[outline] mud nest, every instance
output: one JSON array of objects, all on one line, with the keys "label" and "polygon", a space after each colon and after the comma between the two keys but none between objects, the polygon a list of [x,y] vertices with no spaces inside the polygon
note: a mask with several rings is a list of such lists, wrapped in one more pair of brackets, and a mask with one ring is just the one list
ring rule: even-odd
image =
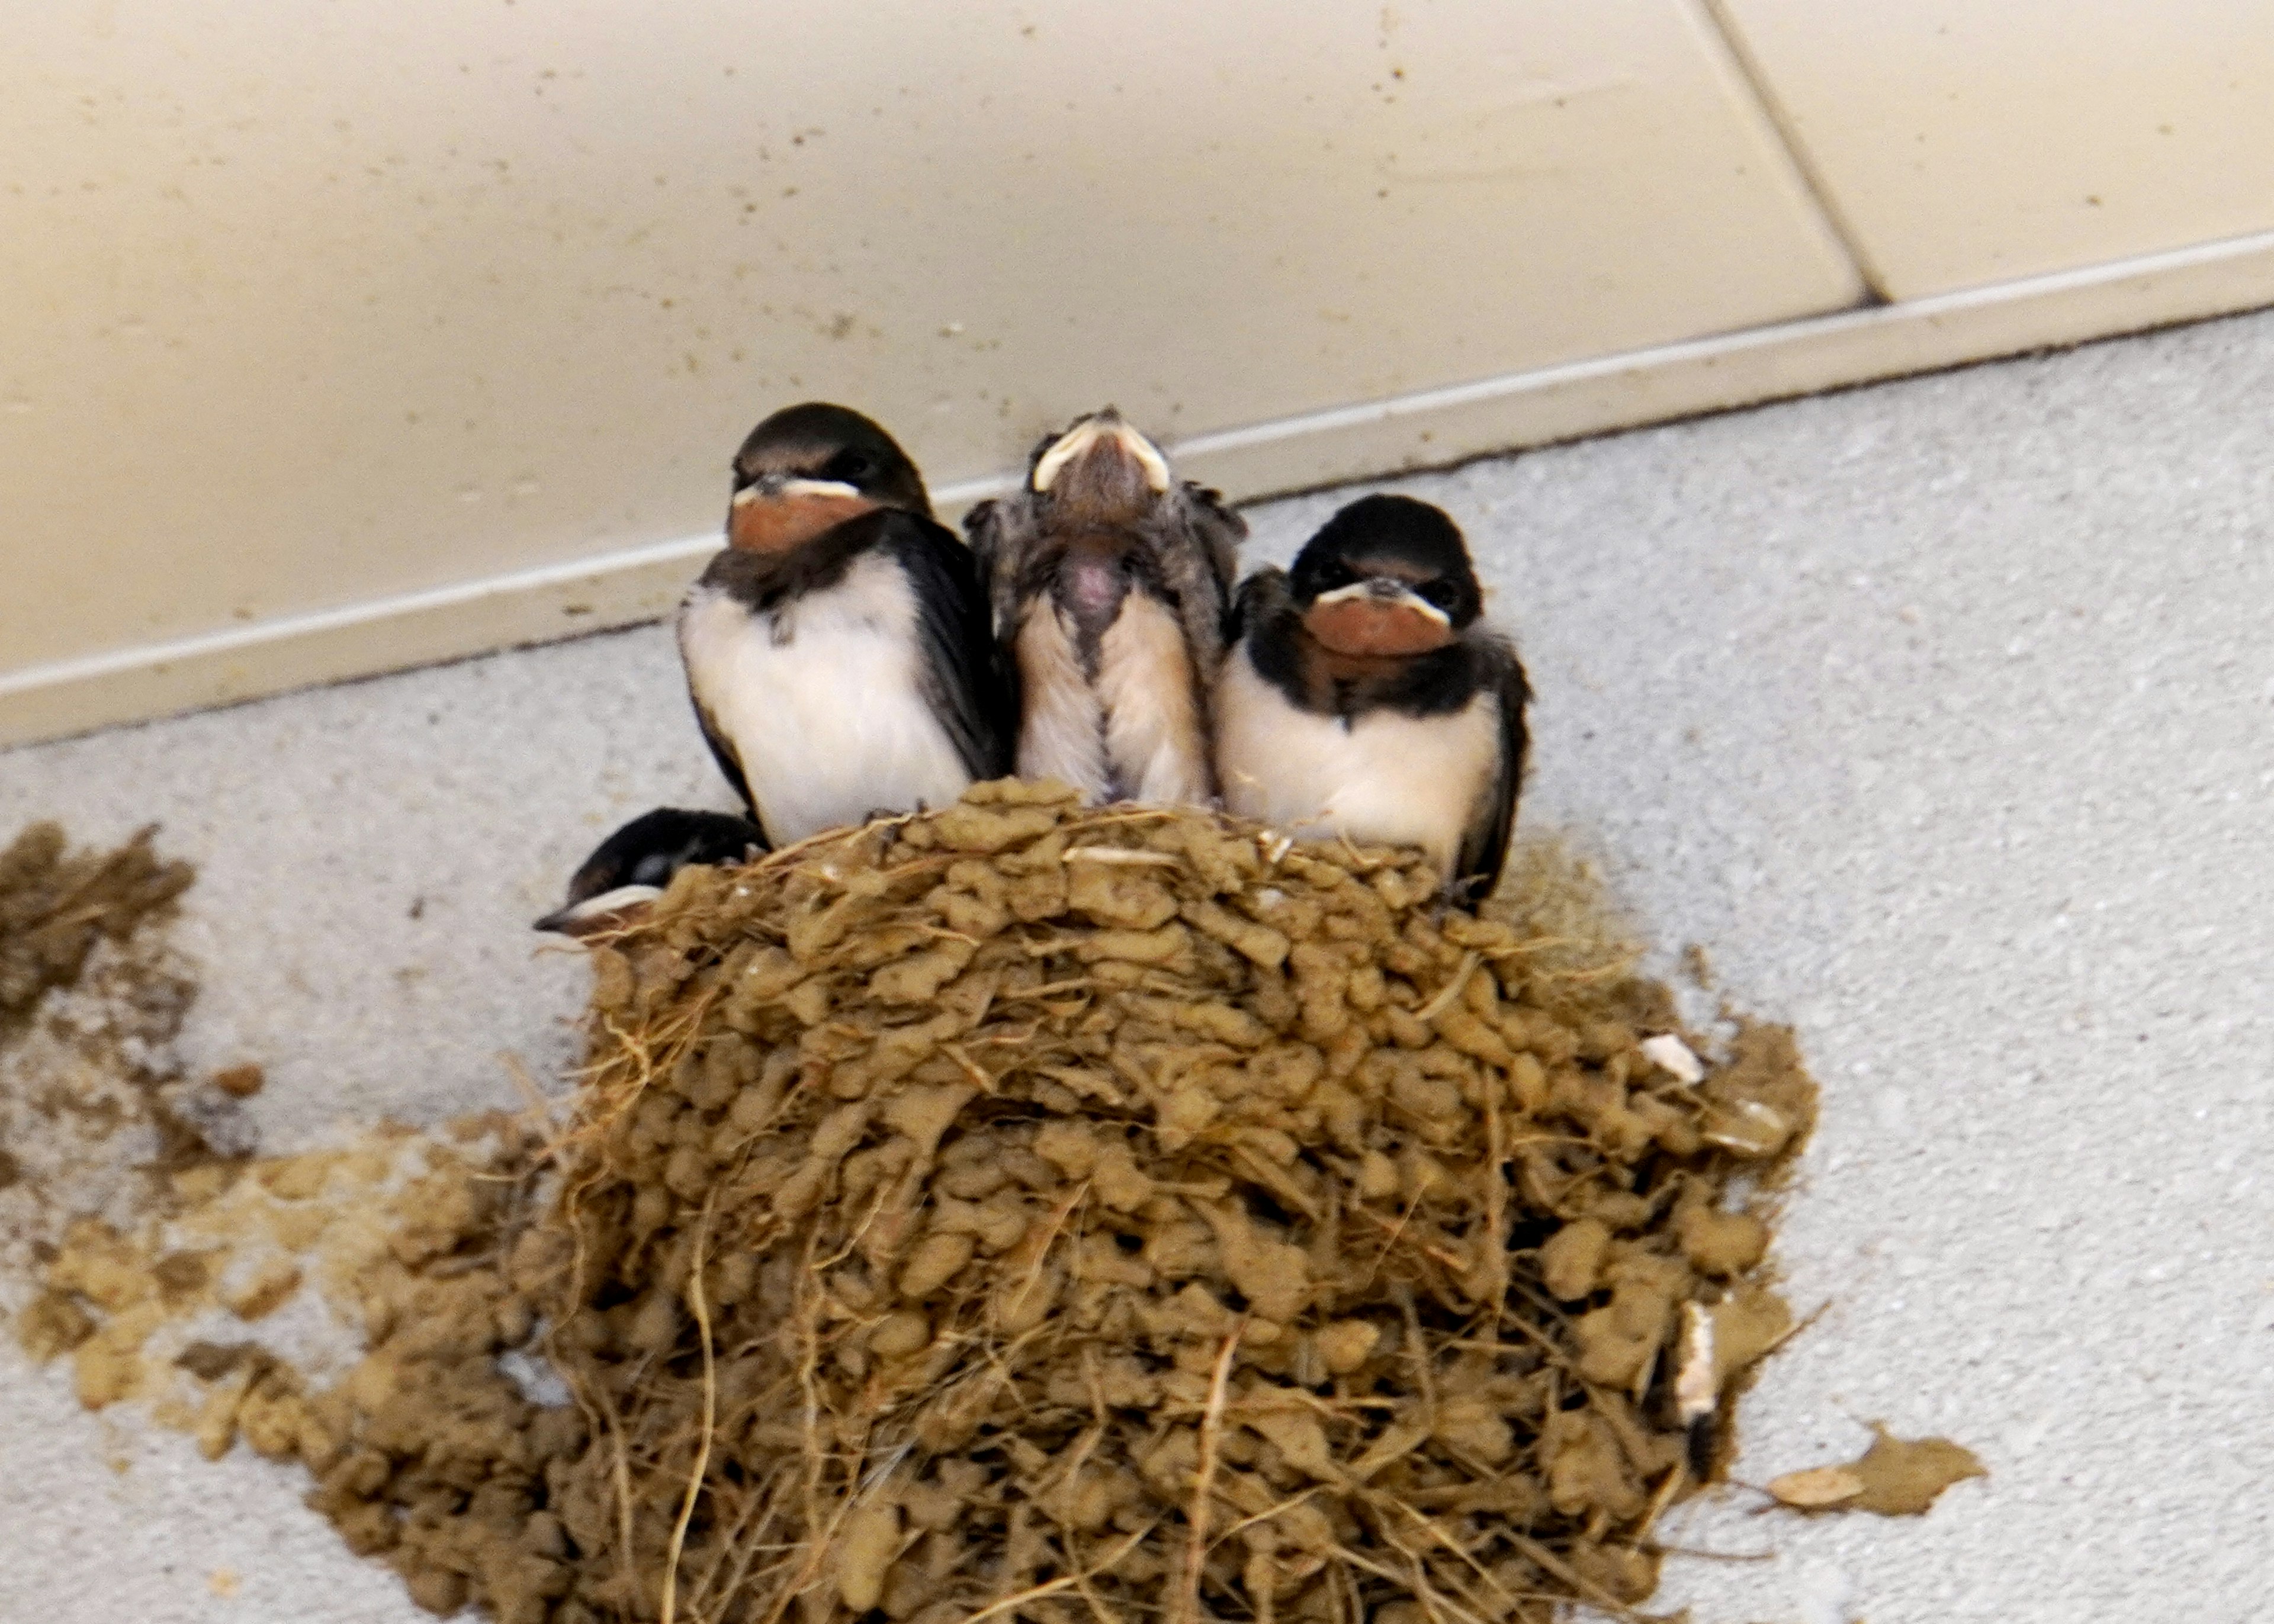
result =
[{"label": "mud nest", "polygon": [[944,811],[821,839],[735,872],[688,871],[644,925],[599,951],[591,1067],[556,1220],[522,1240],[516,1272],[548,1280],[549,1353],[589,1422],[590,1442],[553,1505],[586,1576],[580,1604],[639,1619],[968,1621],[982,1616],[1459,1621],[1546,1619],[1561,1600],[1629,1604],[1655,1587],[1652,1521],[1706,1465],[1675,1409],[1678,1378],[1725,1393],[1789,1323],[1759,1274],[1768,1232],[1755,1192],[1811,1128],[1814,1094],[1781,1028],[1740,1027],[1728,1060],[1699,1079],[1680,1035],[1670,996],[1615,954],[1546,929],[1553,885],[1482,920],[1445,911],[1418,854],[1291,845],[1264,831],[1185,812],[1081,809],[1053,786],[1000,783]]},{"label": "mud nest", "polygon": [[[1552,846],[1527,845],[1486,918],[1446,911],[1418,853],[1291,845],[1266,830],[1186,811],[1081,808],[1055,786],[1001,783],[942,811],[826,837],[734,870],[689,869],[638,927],[596,946],[589,1065],[565,1125],[486,1116],[432,1135],[382,1127],[343,1147],[181,1165],[154,1214],[72,1226],[13,1331],[36,1357],[70,1357],[85,1402],[142,1397],[215,1457],[238,1442],[315,1475],[310,1502],[439,1614],[474,1603],[508,1624],[852,1624],[1317,1620],[1325,1624],[1534,1624],[1572,1599],[1621,1612],[1655,1587],[1655,1520],[1727,1454],[1729,1397],[1790,1321],[1764,1275],[1772,1191],[1812,1124],[1815,1094],[1783,1029],[1740,1022],[1689,1034]],[[360,1347],[329,1369],[266,1336],[305,1277]],[[72,918],[72,885],[42,880],[37,921]],[[137,885],[177,885],[132,857]]]}]

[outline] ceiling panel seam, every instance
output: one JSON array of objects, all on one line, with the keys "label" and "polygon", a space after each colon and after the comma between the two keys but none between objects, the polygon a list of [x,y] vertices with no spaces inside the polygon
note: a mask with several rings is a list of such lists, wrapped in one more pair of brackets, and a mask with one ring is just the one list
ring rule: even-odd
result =
[{"label": "ceiling panel seam", "polygon": [[1705,31],[1718,40],[1731,67],[1754,99],[1807,190],[1827,229],[1848,256],[1866,290],[1865,304],[1892,304],[1895,297],[1832,185],[1816,162],[1781,97],[1751,48],[1725,0],[1681,0],[1694,8]]}]

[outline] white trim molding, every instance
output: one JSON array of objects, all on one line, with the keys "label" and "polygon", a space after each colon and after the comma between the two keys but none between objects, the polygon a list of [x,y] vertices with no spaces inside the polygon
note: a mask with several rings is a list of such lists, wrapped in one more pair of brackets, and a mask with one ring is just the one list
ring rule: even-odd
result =
[{"label": "white trim molding", "polygon": [[[2274,304],[2274,232],[2082,269],[1698,339],[1204,434],[1171,447],[1178,468],[1241,500],[1402,471]],[[636,545],[562,563],[0,673],[0,748],[659,619],[669,613],[718,538],[708,535]],[[937,503],[949,515],[1006,487],[1013,474],[941,488]]]}]

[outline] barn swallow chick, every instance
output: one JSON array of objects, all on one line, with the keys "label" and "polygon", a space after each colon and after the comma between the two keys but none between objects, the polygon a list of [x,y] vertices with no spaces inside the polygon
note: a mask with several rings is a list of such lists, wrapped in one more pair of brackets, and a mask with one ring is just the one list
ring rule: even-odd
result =
[{"label": "barn swallow chick", "polygon": [[882,427],[845,407],[811,402],[779,411],[758,425],[737,453],[726,546],[691,590],[678,616],[678,640],[697,718],[719,765],[745,801],[766,845],[776,847],[881,813],[947,804],[975,780],[1009,772],[1016,706],[1005,664],[990,634],[985,590],[969,549],[934,520],[918,470]]},{"label": "barn swallow chick", "polygon": [[1109,407],[1037,446],[1020,491],[975,508],[965,523],[990,586],[995,633],[1011,658],[1020,700],[1016,759],[1020,777],[1056,778],[1077,788],[1088,801],[1209,802],[1216,788],[1208,748],[1208,691],[1223,651],[1223,625],[1246,525],[1214,492],[1176,478],[1160,451]]},{"label": "barn swallow chick", "polygon": [[571,878],[563,906],[535,922],[535,929],[575,936],[587,936],[629,922],[644,906],[661,895],[681,868],[747,861],[764,848],[759,830],[749,820],[728,814],[664,808],[648,812],[615,831],[591,853]]},{"label": "barn swallow chick", "polygon": [[1510,842],[1527,745],[1524,713],[1530,690],[1512,645],[1481,622],[1482,594],[1460,530],[1439,508],[1403,496],[1372,495],[1344,507],[1304,546],[1291,572],[1261,570],[1242,585],[1233,619],[1232,643],[1216,689],[1216,759],[1228,808],[1305,836],[1421,847],[1439,865],[1451,898],[1472,907],[1495,889]]}]

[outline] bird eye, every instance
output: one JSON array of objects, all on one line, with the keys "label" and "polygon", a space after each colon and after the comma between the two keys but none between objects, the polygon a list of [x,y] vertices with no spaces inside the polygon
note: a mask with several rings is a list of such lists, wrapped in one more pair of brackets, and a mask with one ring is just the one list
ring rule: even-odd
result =
[{"label": "bird eye", "polygon": [[1450,610],[1457,600],[1457,591],[1452,583],[1441,579],[1424,583],[1417,589],[1419,595],[1426,601],[1441,609]]},{"label": "bird eye", "polygon": [[856,450],[848,449],[839,453],[829,461],[824,471],[826,477],[836,482],[856,485],[870,477],[877,471],[875,463],[868,455]]},{"label": "bird eye", "polygon": [[1352,584],[1359,579],[1357,573],[1347,564],[1339,560],[1328,560],[1320,568],[1319,576],[1321,591],[1337,590]]}]

